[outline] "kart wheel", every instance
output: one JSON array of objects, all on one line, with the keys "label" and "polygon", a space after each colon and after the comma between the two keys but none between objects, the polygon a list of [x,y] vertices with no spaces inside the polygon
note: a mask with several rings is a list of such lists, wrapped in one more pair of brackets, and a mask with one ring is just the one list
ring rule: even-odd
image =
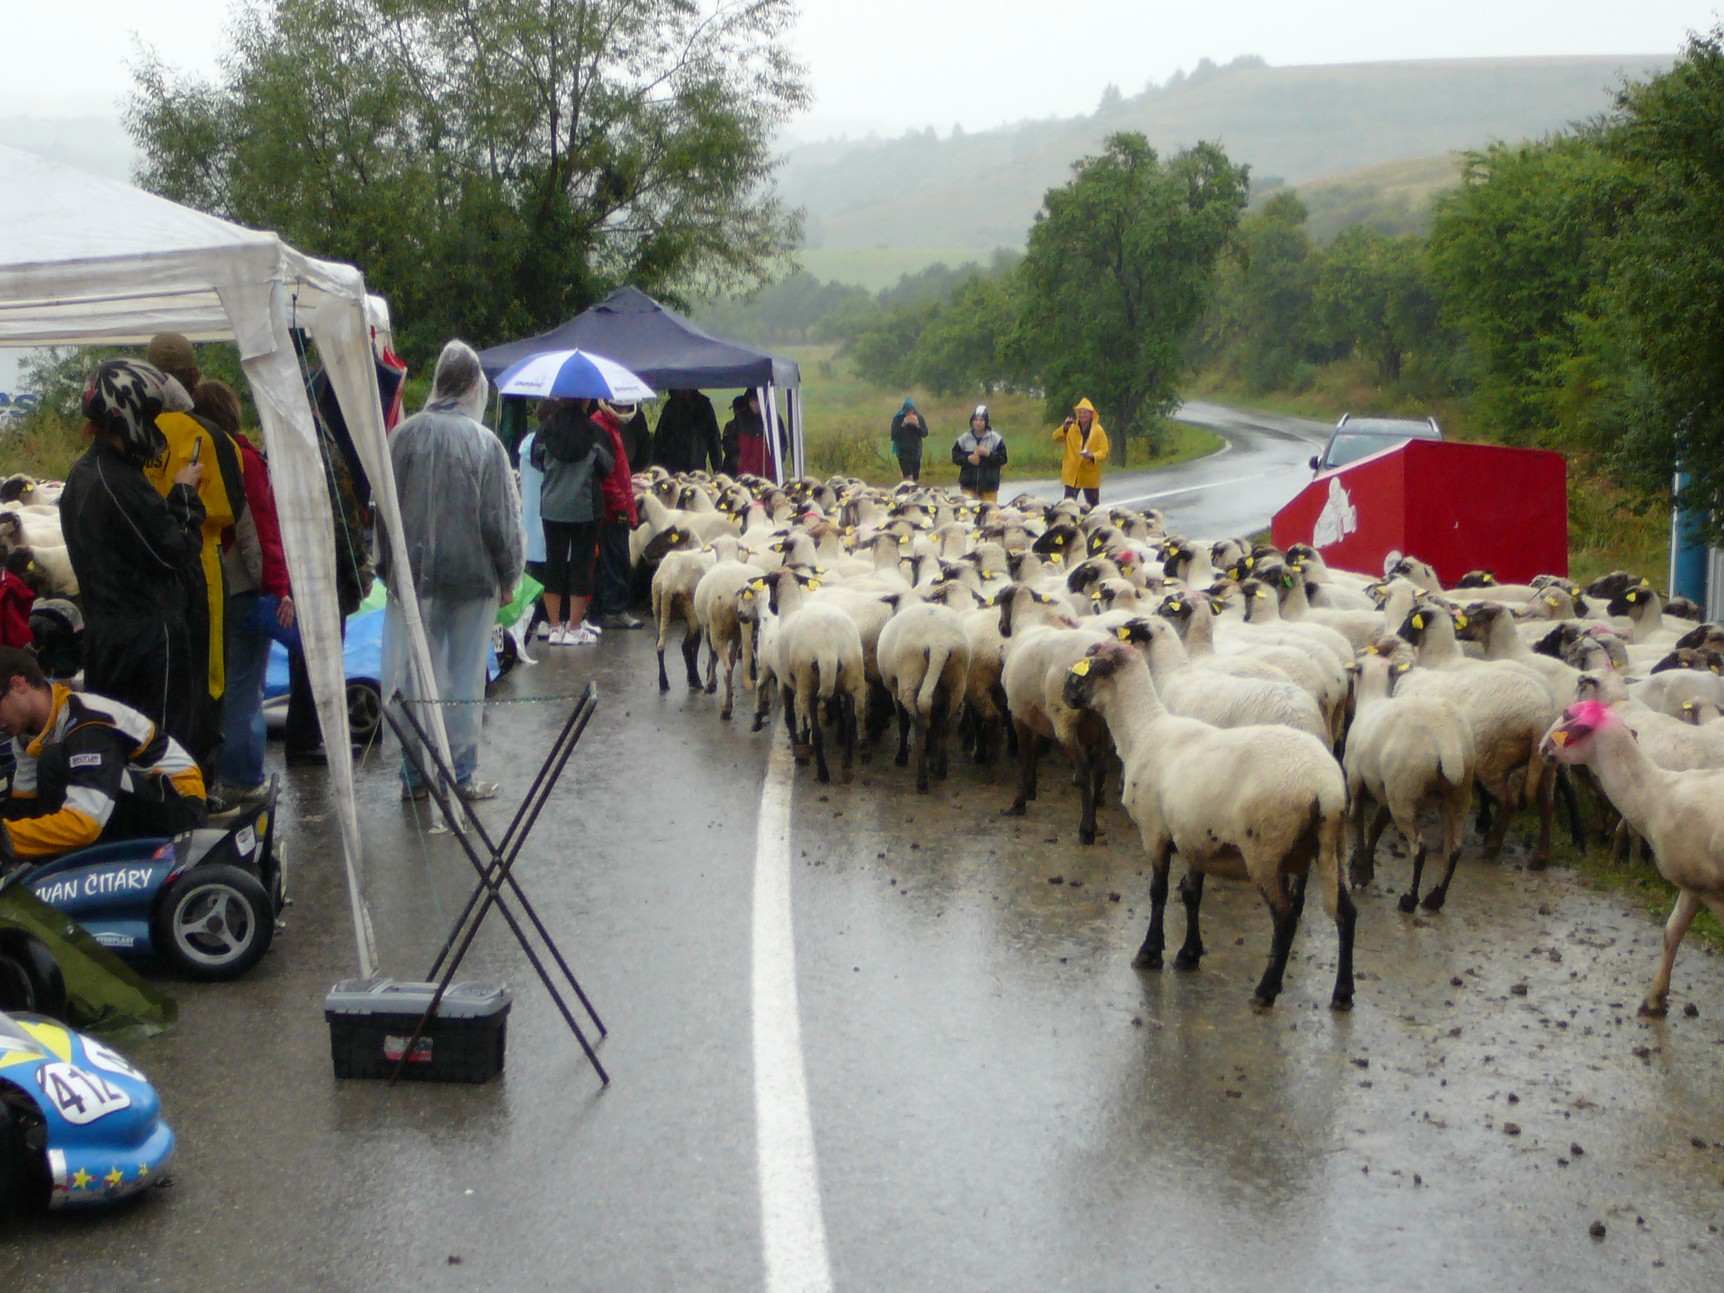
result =
[{"label": "kart wheel", "polygon": [[20,930],[0,932],[0,1010],[32,1012],[63,1020],[67,1019],[68,998],[63,974],[48,948],[37,939]]},{"label": "kart wheel", "polygon": [[363,680],[348,681],[346,693],[351,743],[358,745],[367,745],[376,738],[382,721],[382,706],[380,690],[376,683]]},{"label": "kart wheel", "polygon": [[34,1105],[16,1089],[0,1084],[0,1220],[44,1207],[48,1197],[48,1175],[46,1162],[38,1143],[42,1140],[42,1118]]},{"label": "kart wheel", "polygon": [[260,961],[273,939],[274,915],[268,896],[258,880],[240,868],[217,864],[195,867],[176,880],[160,898],[152,924],[152,939],[159,954],[191,978],[222,981],[238,977]]}]

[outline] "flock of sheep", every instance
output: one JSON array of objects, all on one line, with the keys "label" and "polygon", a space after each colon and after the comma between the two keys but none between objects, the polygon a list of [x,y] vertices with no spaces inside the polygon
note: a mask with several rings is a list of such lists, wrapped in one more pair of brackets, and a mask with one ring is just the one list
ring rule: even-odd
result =
[{"label": "flock of sheep", "polygon": [[[1161,966],[1170,864],[1178,855],[1187,928],[1175,964],[1194,967],[1204,953],[1198,915],[1207,875],[1250,881],[1274,921],[1269,963],[1252,999],[1274,1003],[1310,882],[1336,925],[1340,952],[1331,1005],[1350,1007],[1355,906],[1349,890],[1370,881],[1379,838],[1391,820],[1413,848],[1412,879],[1399,908],[1439,910],[1447,899],[1473,805],[1487,858],[1499,853],[1513,812],[1535,806],[1540,828],[1530,867],[1546,864],[1557,800],[1580,847],[1590,824],[1646,848],[1680,893],[1643,1014],[1664,1014],[1674,952],[1702,903],[1724,916],[1724,723],[1724,628],[1675,617],[1648,582],[1618,572],[1583,590],[1555,575],[1512,587],[1479,570],[1444,590],[1428,565],[1409,557],[1378,578],[1329,568],[1309,546],[1282,551],[1233,539],[1205,547],[1166,533],[1159,513],[1019,497],[1002,505],[908,484],[888,492],[849,478],[788,483],[655,472],[638,477],[642,522],[633,539],[636,562],[650,570],[661,690],[671,687],[664,656],[677,624],[688,686],[721,695],[721,716],[730,719],[738,690],[754,701],[754,731],[765,727],[776,699],[798,763],[829,781],[833,746],[842,777],[897,724],[896,764],[913,767],[918,791],[946,775],[954,738],[977,764],[1016,757],[1016,790],[1005,814],[1028,813],[1044,752],[1064,752],[1080,792],[1079,842],[1095,842],[1097,809],[1112,773],[1150,859],[1152,914],[1136,965]],[[1425,866],[1433,848],[1443,874],[1420,898]]]},{"label": "flock of sheep", "polygon": [[40,597],[74,599],[80,590],[64,542],[58,504],[63,485],[58,482],[39,482],[26,475],[16,474],[0,482],[0,553],[8,570],[26,581]]}]

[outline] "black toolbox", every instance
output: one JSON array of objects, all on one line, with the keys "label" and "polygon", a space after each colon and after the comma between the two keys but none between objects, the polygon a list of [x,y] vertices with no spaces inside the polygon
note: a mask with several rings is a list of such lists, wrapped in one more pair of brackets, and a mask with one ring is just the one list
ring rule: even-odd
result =
[{"label": "black toolbox", "polygon": [[[435,983],[400,981],[377,975],[369,979],[350,979],[337,983],[325,999],[325,1017],[329,1025],[335,1077],[341,1078],[390,1078],[436,990]],[[400,1074],[404,1079],[483,1083],[502,1073],[505,1059],[506,1025],[513,997],[506,985],[460,982],[449,985]]]}]

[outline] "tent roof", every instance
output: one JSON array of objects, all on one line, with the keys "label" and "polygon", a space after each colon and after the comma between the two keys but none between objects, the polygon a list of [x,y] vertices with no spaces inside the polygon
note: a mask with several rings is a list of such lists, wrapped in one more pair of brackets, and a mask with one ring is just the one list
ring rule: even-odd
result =
[{"label": "tent roof", "polygon": [[355,268],[303,256],[272,233],[253,230],[178,205],[158,196],[12,148],[0,147],[0,229],[6,232],[0,252],[0,345],[125,343],[145,339],[161,331],[177,331],[194,340],[230,339],[236,330],[218,295],[224,287],[269,280],[292,284],[295,301],[283,303],[288,312],[313,310],[331,298],[351,299],[363,291],[363,278]]},{"label": "tent roof", "polygon": [[799,369],[793,361],[712,335],[634,287],[625,287],[546,334],[493,347],[480,353],[485,372],[493,378],[514,362],[549,350],[579,348],[621,363],[657,389],[799,386]]}]

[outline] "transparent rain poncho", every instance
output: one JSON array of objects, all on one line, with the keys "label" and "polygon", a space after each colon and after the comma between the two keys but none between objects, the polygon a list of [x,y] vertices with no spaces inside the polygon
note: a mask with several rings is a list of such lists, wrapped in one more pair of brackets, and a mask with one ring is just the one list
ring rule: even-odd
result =
[{"label": "transparent rain poncho", "polygon": [[[444,349],[436,365],[431,396],[423,410],[402,422],[390,436],[390,451],[414,585],[419,597],[459,600],[496,596],[515,587],[524,565],[518,497],[508,456],[500,440],[481,423],[490,388],[473,348],[453,340]],[[392,570],[388,543],[380,543],[380,573],[392,589],[399,587],[399,572]]]}]

